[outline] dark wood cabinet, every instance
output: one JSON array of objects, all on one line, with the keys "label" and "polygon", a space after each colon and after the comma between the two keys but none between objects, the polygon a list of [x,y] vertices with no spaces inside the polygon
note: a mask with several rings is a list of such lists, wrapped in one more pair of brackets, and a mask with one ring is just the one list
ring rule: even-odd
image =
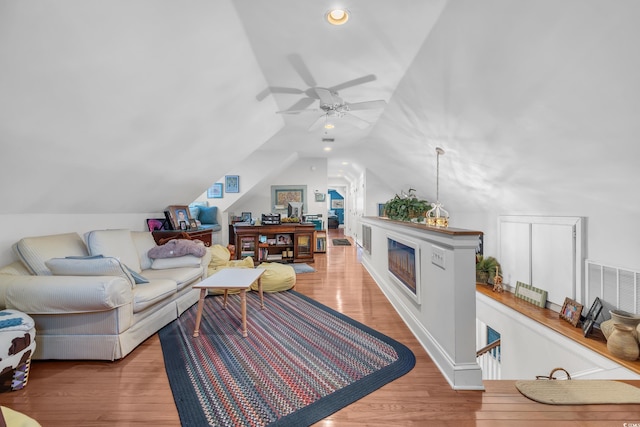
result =
[{"label": "dark wood cabinet", "polygon": [[157,230],[152,232],[153,237],[157,244],[159,245],[165,242],[169,239],[179,238],[182,234],[182,233],[186,233],[190,239],[195,240],[199,240],[203,242],[207,247],[211,246],[212,242],[212,230],[203,229],[201,230],[192,230],[188,231],[176,230]]},{"label": "dark wood cabinet", "polygon": [[242,259],[250,255],[256,263],[265,262],[314,262],[314,234],[315,228],[314,224],[300,223],[287,223],[289,224],[255,226],[240,224],[234,225],[235,241],[235,259]]}]

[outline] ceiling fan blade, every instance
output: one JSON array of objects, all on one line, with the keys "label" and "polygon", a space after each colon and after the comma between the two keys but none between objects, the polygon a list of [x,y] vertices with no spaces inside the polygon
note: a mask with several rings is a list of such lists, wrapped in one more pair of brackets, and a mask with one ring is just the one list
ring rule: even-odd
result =
[{"label": "ceiling fan blade", "polygon": [[276,114],[295,114],[313,112],[320,112],[323,110],[317,109],[308,109],[294,110],[288,109],[290,110],[285,110],[277,111]]},{"label": "ceiling fan blade", "polygon": [[343,89],[358,85],[372,81],[376,80],[376,76],[372,74],[345,82],[329,88],[329,90],[333,92],[337,92]]},{"label": "ceiling fan blade", "polygon": [[371,125],[371,123],[355,115],[346,113],[342,119],[359,128],[360,129],[365,129]]},{"label": "ceiling fan blade", "polygon": [[313,103],[315,102],[315,99],[311,98],[302,98],[299,100],[286,110],[284,111],[291,111],[304,110]]},{"label": "ceiling fan blade", "polygon": [[304,91],[296,88],[280,87],[268,87],[255,96],[258,101],[262,101],[268,95],[273,93],[294,94],[299,94],[304,93]]},{"label": "ceiling fan blade", "polygon": [[326,114],[322,114],[309,128],[308,131],[311,131],[309,132],[316,130],[324,125],[327,116]]},{"label": "ceiling fan blade", "polygon": [[288,56],[289,61],[305,83],[310,87],[314,87],[317,85],[314,78],[299,54],[292,54]]},{"label": "ceiling fan blade", "polygon": [[371,109],[380,109],[386,107],[386,101],[382,100],[377,100],[373,101],[367,101],[355,103],[346,103],[346,105],[350,111],[364,110]]},{"label": "ceiling fan blade", "polygon": [[334,100],[333,96],[329,90],[328,89],[320,88],[316,88],[314,89],[318,96],[319,96],[321,105],[334,105]]}]

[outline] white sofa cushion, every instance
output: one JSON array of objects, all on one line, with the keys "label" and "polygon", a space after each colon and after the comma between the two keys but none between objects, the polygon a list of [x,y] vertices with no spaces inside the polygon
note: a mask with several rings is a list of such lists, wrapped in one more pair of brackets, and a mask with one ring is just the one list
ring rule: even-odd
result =
[{"label": "white sofa cushion", "polygon": [[140,260],[130,230],[94,230],[85,235],[87,246],[91,255],[102,255],[106,257],[116,257],[124,264],[137,273],[141,272]]},{"label": "white sofa cushion", "polygon": [[146,270],[151,268],[152,261],[148,254],[149,250],[157,246],[155,241],[151,232],[139,231],[131,231],[131,235],[138,254],[141,270]]},{"label": "white sofa cushion", "polygon": [[182,289],[187,285],[197,281],[202,275],[202,268],[184,267],[182,268],[174,268],[166,270],[143,270],[144,276],[152,282],[161,279],[171,280],[176,282],[178,291]]},{"label": "white sofa cushion", "polygon": [[136,313],[140,312],[164,299],[168,298],[177,293],[176,281],[159,279],[157,280],[153,280],[147,284],[136,286],[133,291],[133,312]]},{"label": "white sofa cushion", "polygon": [[52,275],[51,271],[46,267],[45,262],[52,258],[71,256],[85,256],[89,255],[87,248],[82,239],[77,233],[62,234],[23,238],[13,246],[14,253],[19,258],[32,274],[39,275]]},{"label": "white sofa cushion", "polygon": [[117,276],[125,278],[133,287],[135,283],[134,279],[127,269],[117,258],[111,257],[99,257],[95,258],[54,258],[44,262],[53,275],[60,276]]},{"label": "white sofa cushion", "polygon": [[151,266],[152,270],[157,270],[177,268],[184,267],[201,267],[201,258],[191,255],[186,255],[179,257],[154,259]]}]

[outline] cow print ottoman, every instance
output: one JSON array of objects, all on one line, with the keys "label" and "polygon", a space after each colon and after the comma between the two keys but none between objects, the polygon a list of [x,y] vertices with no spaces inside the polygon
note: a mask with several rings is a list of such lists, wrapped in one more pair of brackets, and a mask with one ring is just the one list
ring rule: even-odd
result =
[{"label": "cow print ottoman", "polygon": [[35,327],[33,319],[26,314],[15,310],[7,309],[0,311],[0,392],[22,389],[27,383],[32,354],[35,350]]}]

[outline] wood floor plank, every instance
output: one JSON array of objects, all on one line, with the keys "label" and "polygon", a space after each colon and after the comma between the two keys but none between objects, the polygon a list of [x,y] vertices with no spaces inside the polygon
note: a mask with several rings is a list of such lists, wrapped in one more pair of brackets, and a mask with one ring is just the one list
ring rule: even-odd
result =
[{"label": "wood floor plank", "polygon": [[[512,381],[485,381],[485,391],[453,391],[436,366],[360,263],[360,254],[357,246],[334,246],[329,243],[326,255],[318,254],[314,265],[316,272],[297,275],[296,290],[407,345],[416,354],[416,367],[409,373],[317,423],[315,427],[408,426],[554,427],[599,426],[623,427],[624,423],[640,425],[640,405],[611,405],[555,406],[536,403],[521,395]],[[0,394],[0,404],[27,414],[47,427],[65,427],[72,425],[91,427],[116,426],[180,426],[179,419],[164,367],[159,338],[155,334],[122,360],[114,362],[68,361],[33,361],[28,386],[22,390]],[[329,230],[329,238],[345,238],[340,230]],[[630,381],[638,387],[640,382]]]}]

